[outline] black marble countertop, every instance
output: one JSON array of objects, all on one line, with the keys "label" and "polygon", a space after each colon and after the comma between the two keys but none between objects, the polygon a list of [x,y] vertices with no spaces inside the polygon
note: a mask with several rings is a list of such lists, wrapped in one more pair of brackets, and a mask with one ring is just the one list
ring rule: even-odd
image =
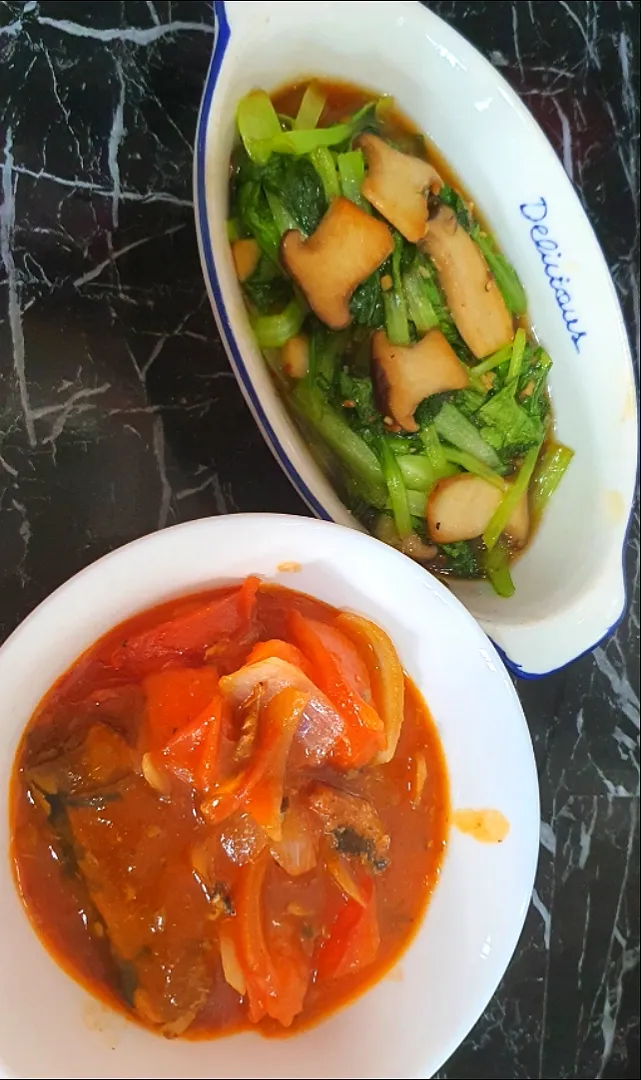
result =
[{"label": "black marble countertop", "polygon": [[[0,640],[61,581],[109,550],[154,529],[194,517],[236,511],[306,512],[262,442],[229,370],[205,294],[196,247],[191,194],[192,145],[199,102],[213,40],[211,5],[204,2],[31,2],[0,2]],[[630,609],[613,638],[567,669],[540,682],[518,684],[537,751],[542,797],[541,855],[535,893],[520,945],[499,991],[475,1029],[439,1076],[450,1078],[619,1078],[639,1076],[639,517],[627,545]],[[508,78],[543,125],[575,184],[604,248],[639,356],[639,120],[638,113],[639,3],[490,0],[428,4],[472,40]]]}]

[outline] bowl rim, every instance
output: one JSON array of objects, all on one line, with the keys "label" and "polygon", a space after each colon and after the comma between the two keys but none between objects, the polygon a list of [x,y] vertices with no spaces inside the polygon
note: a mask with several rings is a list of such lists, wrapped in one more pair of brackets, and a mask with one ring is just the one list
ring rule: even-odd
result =
[{"label": "bowl rim", "polygon": [[[247,404],[268,448],[298,494],[319,519],[347,525],[352,515],[336,495],[346,514],[342,521],[329,511],[301,474],[284,447],[267,410],[263,405],[234,333],[224,299],[209,229],[206,194],[206,149],[211,108],[223,62],[231,37],[226,0],[212,0],[216,24],[215,39],[198,117],[193,166],[194,203],[198,245],[205,279],[229,362]],[[623,332],[622,342],[635,387],[636,375],[629,338],[619,298],[600,244],[593,227],[551,143],[530,111],[502,74],[463,35],[434,12],[427,10],[416,0],[416,15],[444,25],[467,49],[471,50],[481,67],[491,72],[518,115],[545,145],[558,170],[558,181],[570,188],[606,271],[612,296]],[[621,607],[615,619],[599,629],[597,638],[579,652],[544,670],[529,671],[490,637],[503,663],[512,674],[526,681],[535,681],[562,670],[600,645],[614,633],[624,618],[628,604],[628,585],[625,572],[625,557],[629,535],[633,520],[635,502],[633,497],[628,499],[616,570],[610,571],[621,591]],[[634,408],[637,443],[634,477],[638,477],[639,452],[638,445],[638,403],[635,396]],[[352,526],[361,527],[352,519]]]}]

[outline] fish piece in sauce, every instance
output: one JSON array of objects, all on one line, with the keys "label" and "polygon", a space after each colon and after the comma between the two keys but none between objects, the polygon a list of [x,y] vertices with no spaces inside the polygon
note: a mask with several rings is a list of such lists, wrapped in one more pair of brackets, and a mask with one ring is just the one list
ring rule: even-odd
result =
[{"label": "fish piece in sauce", "polygon": [[[142,777],[132,776],[120,788],[120,797],[97,811],[89,807],[68,806],[67,813],[79,868],[93,901],[104,922],[111,946],[119,965],[128,964],[134,980],[133,1005],[145,1021],[162,1027],[166,1034],[177,1035],[187,1029],[207,999],[212,979],[210,954],[208,950],[210,902],[190,863],[186,850],[192,833],[193,807],[186,788],[180,815],[174,797],[171,805],[159,798]],[[173,852],[171,863],[166,859],[169,846]],[[175,857],[184,848],[185,859]]]}]

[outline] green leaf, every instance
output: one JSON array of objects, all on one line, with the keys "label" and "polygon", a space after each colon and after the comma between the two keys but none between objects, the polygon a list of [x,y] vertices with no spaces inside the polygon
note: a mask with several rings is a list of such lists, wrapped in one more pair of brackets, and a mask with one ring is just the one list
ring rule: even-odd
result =
[{"label": "green leaf", "polygon": [[251,159],[259,164],[263,163],[268,159],[270,151],[265,149],[271,139],[277,138],[281,131],[281,125],[269,95],[264,90],[253,90],[239,101],[237,112],[237,124],[240,135],[247,152]]},{"label": "green leaf", "polygon": [[540,447],[535,445],[527,454],[519,472],[509,487],[487,526],[483,535],[483,541],[488,551],[492,550],[506,527],[512,515],[523,496],[527,491],[537,460]]},{"label": "green leaf", "polygon": [[308,84],[303,95],[299,109],[293,125],[294,130],[307,129],[315,129],[322,115],[327,99],[325,92],[321,90],[318,84],[313,81]]},{"label": "green leaf", "polygon": [[242,290],[260,314],[270,314],[283,308],[292,296],[291,284],[274,263],[262,254],[256,268],[250,277],[242,283]]},{"label": "green leaf", "polygon": [[539,446],[544,438],[544,427],[538,418],[529,414],[524,407],[515,401],[513,384],[508,384],[505,388],[485,403],[478,411],[478,420],[485,426],[480,430],[486,442],[490,441],[498,451],[514,454],[517,450],[521,452],[535,445]]},{"label": "green leaf", "polygon": [[292,337],[296,335],[300,330],[304,321],[306,313],[297,300],[293,299],[281,313],[270,315],[260,315],[252,318],[251,323],[259,345],[263,348],[280,348]]},{"label": "green leaf", "polygon": [[440,551],[446,556],[448,569],[456,576],[460,578],[479,578],[483,572],[476,552],[466,540],[454,543],[439,545]]}]

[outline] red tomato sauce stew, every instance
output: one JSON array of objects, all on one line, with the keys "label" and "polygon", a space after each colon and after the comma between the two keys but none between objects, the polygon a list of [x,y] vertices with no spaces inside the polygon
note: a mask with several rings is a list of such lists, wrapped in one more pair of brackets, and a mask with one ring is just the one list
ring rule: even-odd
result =
[{"label": "red tomato sauce stew", "polygon": [[49,692],[28,724],[17,754],[11,793],[12,855],[17,886],[34,929],[59,964],[98,997],[163,1035],[202,1038],[256,1027],[266,1036],[295,1031],[322,1018],[366,989],[395,964],[416,931],[436,882],[445,849],[449,815],[447,774],[438,735],[425,703],[403,671],[392,643],[381,629],[361,617],[336,610],[307,596],[249,578],[242,586],[193,595],[149,610],[112,630],[83,655]]}]

